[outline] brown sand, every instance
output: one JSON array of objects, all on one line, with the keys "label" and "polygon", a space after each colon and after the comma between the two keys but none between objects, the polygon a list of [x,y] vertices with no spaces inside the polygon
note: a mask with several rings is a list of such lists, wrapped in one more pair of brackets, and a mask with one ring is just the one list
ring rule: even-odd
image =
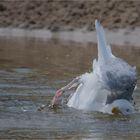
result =
[{"label": "brown sand", "polygon": [[28,29],[37,28],[43,28],[53,30],[51,31],[66,30],[81,29],[85,28],[86,30],[90,30],[90,31],[94,29],[94,23],[95,19],[99,19],[103,24],[106,27],[110,29],[119,28],[135,28],[136,26],[140,26],[140,0],[1,0],[0,3],[0,27],[7,27],[30,28]]}]

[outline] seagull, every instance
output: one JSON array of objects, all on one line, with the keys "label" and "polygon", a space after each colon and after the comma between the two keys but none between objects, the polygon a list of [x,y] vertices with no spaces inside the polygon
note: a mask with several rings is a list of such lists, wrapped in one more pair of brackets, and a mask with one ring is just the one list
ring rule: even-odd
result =
[{"label": "seagull", "polygon": [[56,91],[56,93],[51,102],[51,107],[53,107],[61,96],[69,90],[74,89],[76,89],[75,90],[68,99],[67,106],[70,107],[77,109],[83,110],[96,111],[111,114],[120,114],[127,115],[133,113],[134,111],[133,102],[132,104],[133,98],[133,92],[136,86],[137,80],[137,76],[136,67],[133,67],[126,62],[120,58],[119,58],[112,54],[111,48],[109,44],[107,43],[105,34],[104,30],[102,26],[98,20],[95,21],[95,26],[97,37],[98,43],[97,48],[98,46],[98,58],[93,61],[93,68],[92,72],[83,74],[83,75],[77,77],[73,80],[67,85]]}]

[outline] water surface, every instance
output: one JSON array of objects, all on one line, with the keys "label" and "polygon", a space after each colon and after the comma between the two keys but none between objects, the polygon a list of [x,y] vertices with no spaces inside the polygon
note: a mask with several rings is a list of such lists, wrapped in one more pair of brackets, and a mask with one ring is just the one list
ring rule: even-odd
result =
[{"label": "water surface", "polygon": [[[15,38],[17,37],[1,37],[0,40],[0,139],[16,139],[20,140],[27,139],[47,139],[61,139],[72,140],[76,139],[91,140],[113,140],[124,139],[122,140],[140,139],[140,112],[139,114],[140,106],[140,80],[138,80],[138,87],[134,94],[137,113],[129,116],[111,116],[111,115],[94,112],[89,112],[81,111],[69,108],[65,105],[61,106],[57,109],[53,110],[46,108],[42,111],[37,111],[38,107],[43,104],[49,104],[56,90],[67,83],[75,77],[86,72],[90,72],[92,69],[92,62],[95,57],[96,59],[97,53],[96,44],[92,43],[83,44],[81,43],[75,43],[71,41],[62,41],[55,39],[51,39],[46,41],[35,38],[29,37]],[[131,64],[137,67],[138,72],[140,72],[140,47],[126,46],[116,46],[112,46],[115,55],[124,59]]]}]

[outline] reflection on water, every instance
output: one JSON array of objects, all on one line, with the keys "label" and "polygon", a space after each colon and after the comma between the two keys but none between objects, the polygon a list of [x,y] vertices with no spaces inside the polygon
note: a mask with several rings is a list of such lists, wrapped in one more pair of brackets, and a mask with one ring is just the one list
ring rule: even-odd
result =
[{"label": "reflection on water", "polygon": [[[56,110],[51,110],[47,108],[41,112],[37,111],[38,106],[49,103],[53,96],[57,88],[58,88],[65,84],[74,77],[87,71],[91,71],[92,60],[96,57],[97,53],[96,44],[83,44],[71,42],[61,42],[58,40],[41,41],[33,38],[0,38],[0,139],[68,139],[93,139],[100,140],[125,139],[129,140],[134,139],[140,139],[140,120],[139,116],[140,104],[140,81],[138,81],[138,88],[135,92],[135,97],[137,113],[127,117],[121,116],[111,116],[106,114],[91,112],[78,111],[74,109],[62,106]],[[113,46],[113,52],[118,56],[123,58],[129,62],[129,63],[137,66],[138,71],[140,71],[140,66],[139,62],[140,58],[140,48],[122,46],[124,47]]]}]

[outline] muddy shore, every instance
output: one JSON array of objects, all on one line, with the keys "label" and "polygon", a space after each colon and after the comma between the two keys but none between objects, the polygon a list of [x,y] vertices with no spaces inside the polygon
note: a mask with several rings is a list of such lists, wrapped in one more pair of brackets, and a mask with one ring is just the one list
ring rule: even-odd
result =
[{"label": "muddy shore", "polygon": [[139,21],[140,15],[140,1],[138,0],[1,0],[0,3],[0,27],[14,27],[28,29],[48,29],[52,31],[81,29],[85,29],[89,31],[95,30],[94,29],[94,23],[95,19],[99,19],[105,27],[109,29],[128,28],[134,28],[140,26],[140,19]]}]

